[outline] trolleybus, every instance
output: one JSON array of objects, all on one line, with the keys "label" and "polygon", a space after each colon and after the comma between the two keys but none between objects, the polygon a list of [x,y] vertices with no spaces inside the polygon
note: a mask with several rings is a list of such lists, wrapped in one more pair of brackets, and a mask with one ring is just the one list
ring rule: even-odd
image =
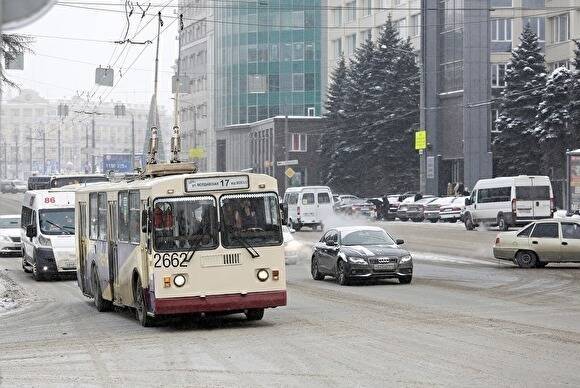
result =
[{"label": "trolleybus", "polygon": [[105,182],[109,180],[104,174],[75,174],[71,175],[39,175],[28,177],[28,190],[44,190],[77,184],[100,182]]},{"label": "trolleybus", "polygon": [[157,173],[142,176],[133,180],[87,185],[76,190],[75,207],[77,233],[76,238],[78,284],[85,296],[93,298],[97,311],[106,311],[117,305],[134,308],[138,319],[143,326],[150,326],[158,316],[204,313],[244,313],[249,320],[262,320],[264,309],[287,305],[284,250],[276,179],[266,175],[246,173],[195,173],[195,165],[183,164],[152,165]]}]

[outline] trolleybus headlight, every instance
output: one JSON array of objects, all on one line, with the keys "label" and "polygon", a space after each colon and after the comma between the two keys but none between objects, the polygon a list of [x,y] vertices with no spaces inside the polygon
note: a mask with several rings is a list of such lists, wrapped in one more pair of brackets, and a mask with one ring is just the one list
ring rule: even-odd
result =
[{"label": "trolleybus headlight", "polygon": [[259,269],[257,272],[257,277],[260,281],[264,282],[265,281],[269,278],[269,274],[267,270],[265,269]]},{"label": "trolleybus headlight", "polygon": [[186,279],[184,275],[178,274],[179,275],[175,275],[173,279],[173,283],[178,287],[182,287],[186,282]]}]

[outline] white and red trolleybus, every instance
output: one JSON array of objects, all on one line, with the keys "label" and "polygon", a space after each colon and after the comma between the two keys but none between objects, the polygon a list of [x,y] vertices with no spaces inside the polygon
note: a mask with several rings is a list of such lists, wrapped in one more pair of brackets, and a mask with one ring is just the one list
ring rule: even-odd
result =
[{"label": "white and red trolleybus", "polygon": [[201,313],[244,313],[250,321],[262,319],[265,309],[286,305],[286,284],[283,241],[276,180],[268,175],[241,173],[194,173],[195,168],[186,163],[151,166],[153,173],[128,181],[95,184],[77,189],[75,194],[77,271],[78,283],[84,295],[92,297],[98,310],[105,311],[115,306],[127,306],[135,309],[138,320],[145,326],[151,325],[156,317],[180,314]]}]

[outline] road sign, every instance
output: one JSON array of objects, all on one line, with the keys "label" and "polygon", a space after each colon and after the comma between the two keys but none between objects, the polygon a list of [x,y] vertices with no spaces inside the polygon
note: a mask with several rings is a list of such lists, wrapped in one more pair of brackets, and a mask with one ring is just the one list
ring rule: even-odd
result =
[{"label": "road sign", "polygon": [[2,15],[2,29],[7,30],[16,29],[28,25],[45,14],[53,6],[56,1],[54,0],[3,0],[0,4],[2,8],[1,17]]},{"label": "road sign", "polygon": [[434,179],[435,177],[435,157],[433,156],[427,156],[426,163],[427,164],[426,169],[427,179]]},{"label": "road sign", "polygon": [[415,132],[415,149],[418,150],[423,150],[427,148],[427,135],[425,130],[422,130]]},{"label": "road sign", "polygon": [[289,178],[291,179],[296,173],[295,172],[291,167],[288,167],[285,171],[285,175]]},{"label": "road sign", "polygon": [[284,161],[279,161],[276,163],[278,167],[279,166],[289,166],[298,165],[298,160],[288,160]]},{"label": "road sign", "polygon": [[112,87],[114,83],[114,70],[110,68],[103,68],[99,66],[96,70],[95,73],[95,84],[98,85],[104,86],[108,86]]},{"label": "road sign", "polygon": [[189,149],[189,156],[191,159],[196,158],[200,159],[204,157],[205,156],[205,152],[204,148],[199,147],[197,148],[193,148]]}]

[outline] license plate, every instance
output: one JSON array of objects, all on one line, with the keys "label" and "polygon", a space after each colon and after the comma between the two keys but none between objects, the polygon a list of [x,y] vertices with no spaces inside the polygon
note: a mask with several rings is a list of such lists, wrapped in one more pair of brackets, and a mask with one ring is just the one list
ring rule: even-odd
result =
[{"label": "license plate", "polygon": [[373,268],[376,270],[394,270],[396,266],[396,263],[387,263],[385,264],[375,264]]}]

